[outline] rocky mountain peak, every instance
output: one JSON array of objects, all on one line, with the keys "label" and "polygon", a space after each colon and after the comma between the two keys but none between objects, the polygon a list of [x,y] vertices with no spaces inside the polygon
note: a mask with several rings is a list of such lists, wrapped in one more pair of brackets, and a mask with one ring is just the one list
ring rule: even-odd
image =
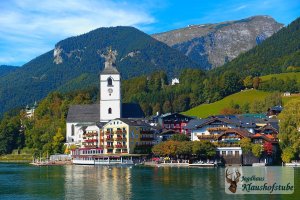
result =
[{"label": "rocky mountain peak", "polygon": [[249,50],[261,42],[275,33],[283,27],[283,24],[278,23],[271,16],[254,16],[242,20],[230,21],[214,24],[188,25],[187,27],[162,33],[151,35],[156,39],[167,44],[183,53],[199,64],[205,69],[211,69],[222,65],[238,56],[241,53]]}]

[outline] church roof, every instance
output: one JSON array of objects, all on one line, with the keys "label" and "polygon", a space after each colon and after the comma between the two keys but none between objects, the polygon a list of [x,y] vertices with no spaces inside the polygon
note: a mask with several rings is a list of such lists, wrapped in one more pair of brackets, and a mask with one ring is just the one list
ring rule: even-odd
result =
[{"label": "church roof", "polygon": [[101,73],[102,75],[105,74],[120,74],[116,68],[114,67],[106,67],[106,69],[105,67]]},{"label": "church roof", "polygon": [[90,105],[71,105],[69,108],[67,119],[67,122],[98,122],[100,118],[100,105],[98,104],[92,104]]},{"label": "church roof", "polygon": [[[67,118],[67,122],[99,122],[100,118],[100,105],[98,104],[93,104],[89,105],[70,105]],[[131,103],[123,103],[122,106],[122,118],[143,118],[144,114],[139,104]],[[98,125],[103,126],[103,123]]]}]

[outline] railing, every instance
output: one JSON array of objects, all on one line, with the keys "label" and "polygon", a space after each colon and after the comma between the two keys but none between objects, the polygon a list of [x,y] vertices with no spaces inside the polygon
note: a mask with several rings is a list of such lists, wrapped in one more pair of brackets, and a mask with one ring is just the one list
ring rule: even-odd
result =
[{"label": "railing", "polygon": [[115,145],[115,148],[127,148],[127,145]]},{"label": "railing", "polygon": [[208,131],[225,131],[229,129],[228,127],[214,127],[210,128],[207,128]]},{"label": "railing", "polygon": [[236,143],[237,144],[225,143],[213,143],[218,147],[240,147],[240,144]]},{"label": "railing", "polygon": [[86,133],[85,136],[87,137],[91,137],[98,136],[98,133]]},{"label": "railing", "polygon": [[85,148],[97,148],[97,146],[95,145],[85,145],[84,144]]},{"label": "railing", "polygon": [[114,133],[119,134],[126,134],[127,133],[126,130],[118,130]]},{"label": "railing", "polygon": [[92,142],[97,142],[99,140],[97,139],[90,139],[83,141],[88,143]]},{"label": "railing", "polygon": [[114,147],[114,145],[106,145],[106,148],[109,149],[113,149]]},{"label": "railing", "polygon": [[122,141],[124,139],[122,137],[118,137],[117,136],[116,141]]},{"label": "railing", "polygon": [[197,135],[198,139],[217,139],[219,136],[220,135]]},{"label": "railing", "polygon": [[113,134],[111,131],[106,131],[105,134],[108,135]]},{"label": "railing", "polygon": [[107,137],[106,140],[109,141],[114,141],[114,138],[110,137]]}]

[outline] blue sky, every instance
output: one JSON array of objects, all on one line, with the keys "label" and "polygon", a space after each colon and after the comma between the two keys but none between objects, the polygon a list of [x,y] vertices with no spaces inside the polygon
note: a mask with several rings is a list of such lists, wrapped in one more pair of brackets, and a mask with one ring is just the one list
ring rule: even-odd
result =
[{"label": "blue sky", "polygon": [[276,20],[286,25],[295,19],[300,15],[300,0],[189,0],[182,1],[176,0],[78,0],[8,0],[0,2],[0,64],[15,65],[20,66],[34,58],[52,49],[57,42],[68,37],[85,33],[97,28],[121,25],[132,26],[136,27],[145,32],[150,34],[184,27],[190,24],[196,24],[215,23],[224,21],[241,19],[256,15],[267,15],[272,16]]}]

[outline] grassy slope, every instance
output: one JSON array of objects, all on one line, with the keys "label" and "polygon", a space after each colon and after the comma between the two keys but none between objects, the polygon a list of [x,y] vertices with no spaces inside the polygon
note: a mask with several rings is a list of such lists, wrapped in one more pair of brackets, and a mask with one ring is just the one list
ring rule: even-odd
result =
[{"label": "grassy slope", "polygon": [[299,81],[300,83],[300,72],[292,72],[288,73],[274,74],[272,74],[269,75],[263,76],[261,78],[263,82],[269,80],[273,77],[276,77],[274,78],[285,80],[288,76],[289,78],[293,78],[295,77],[298,83]]},{"label": "grassy slope", "polygon": [[[233,101],[235,103],[242,105],[247,102],[251,103],[255,100],[261,100],[265,98],[270,93],[257,90],[245,90],[226,97],[223,99],[219,101],[209,104],[203,104],[193,108],[183,113],[184,114],[192,116],[196,116],[202,118],[209,117],[207,116],[220,114],[220,112],[223,108],[230,107],[230,103]],[[284,104],[289,101],[293,99],[298,98],[300,99],[300,96],[293,96],[289,97],[285,97],[283,98],[283,102]]]},{"label": "grassy slope", "polygon": [[226,97],[223,99],[213,103],[209,104],[203,104],[193,108],[183,113],[191,116],[195,116],[203,118],[203,117],[207,117],[211,115],[219,114],[222,109],[226,107],[229,107],[231,102],[237,103],[241,105],[247,102],[252,102],[257,99],[263,99],[270,93],[261,91],[255,90],[246,90],[231,95]]}]

